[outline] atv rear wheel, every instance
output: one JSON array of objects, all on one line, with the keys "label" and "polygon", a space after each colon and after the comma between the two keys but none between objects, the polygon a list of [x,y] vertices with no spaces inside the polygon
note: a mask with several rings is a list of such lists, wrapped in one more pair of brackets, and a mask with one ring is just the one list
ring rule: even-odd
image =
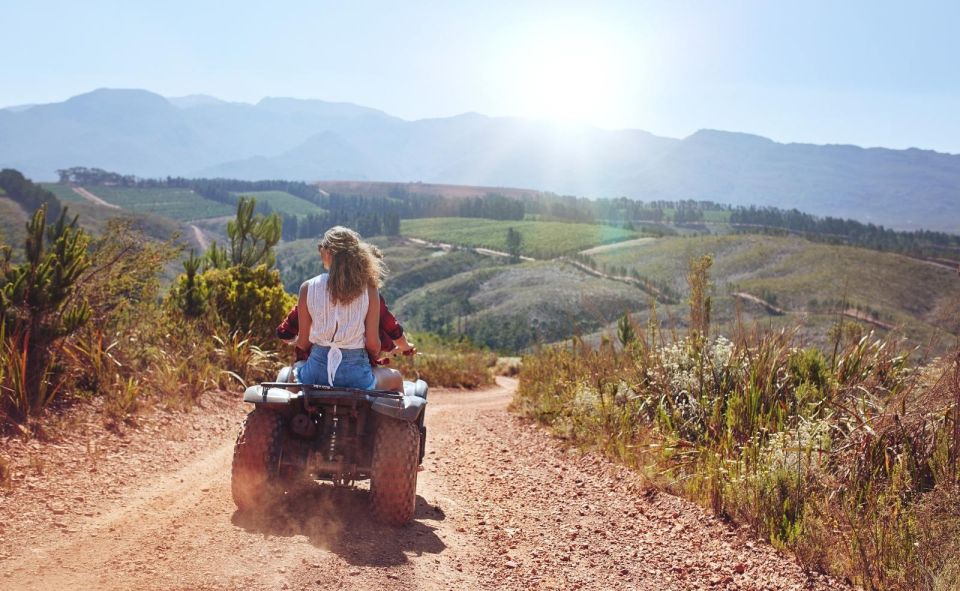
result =
[{"label": "atv rear wheel", "polygon": [[240,511],[250,511],[270,500],[270,493],[275,489],[279,479],[279,467],[282,455],[283,422],[280,414],[261,408],[256,408],[248,414],[235,444],[232,468],[232,493],[236,505]]},{"label": "atv rear wheel", "polygon": [[413,518],[416,501],[416,489],[420,443],[420,432],[417,424],[381,416],[378,421],[374,444],[371,475],[371,492],[373,511],[380,520],[391,525],[403,525]]}]

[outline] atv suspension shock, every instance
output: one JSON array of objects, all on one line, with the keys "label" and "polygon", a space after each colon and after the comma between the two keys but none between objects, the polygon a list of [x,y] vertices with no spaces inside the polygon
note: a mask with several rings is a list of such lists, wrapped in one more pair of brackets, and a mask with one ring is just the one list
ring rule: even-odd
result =
[{"label": "atv suspension shock", "polygon": [[336,449],[336,440],[339,420],[337,416],[337,405],[333,405],[332,410],[332,416],[330,438],[330,442],[328,452],[328,461],[332,462],[335,461]]},{"label": "atv suspension shock", "polygon": [[[333,405],[332,412],[329,447],[327,454],[327,461],[331,464],[337,466],[335,473],[332,476],[332,481],[335,486],[342,487],[348,487],[353,485],[352,469],[348,471],[344,461],[344,455],[337,450],[337,441],[340,428],[340,418],[337,413],[337,405]],[[347,426],[349,430],[349,423]]]}]

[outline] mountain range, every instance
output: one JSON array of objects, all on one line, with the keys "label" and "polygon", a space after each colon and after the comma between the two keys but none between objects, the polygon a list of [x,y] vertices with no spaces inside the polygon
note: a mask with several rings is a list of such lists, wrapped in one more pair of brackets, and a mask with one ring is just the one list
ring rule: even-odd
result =
[{"label": "mountain range", "polygon": [[17,168],[36,180],[55,179],[57,169],[82,165],[146,177],[179,176],[251,179],[415,181],[528,188],[589,197],[625,196],[644,200],[709,200],[722,203],[793,208],[814,214],[847,217],[901,229],[923,228],[960,233],[960,156],[917,149],[899,150],[842,145],[782,144],[756,135],[704,129],[682,139],[660,137],[641,130],[611,130],[563,125],[545,121],[468,113],[451,117],[406,121],[375,109],[352,104],[284,98],[265,98],[255,104],[228,102],[202,95],[168,98],[143,90],[100,89],[59,103],[19,106],[0,110],[0,167]]}]

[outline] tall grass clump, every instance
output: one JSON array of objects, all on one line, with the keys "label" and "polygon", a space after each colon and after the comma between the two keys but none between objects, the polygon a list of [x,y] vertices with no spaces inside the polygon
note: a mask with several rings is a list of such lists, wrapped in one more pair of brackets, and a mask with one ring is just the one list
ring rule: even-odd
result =
[{"label": "tall grass clump", "polygon": [[[949,589],[960,583],[960,479],[958,475],[960,435],[960,356],[916,366],[893,342],[876,339],[871,334],[842,342],[828,356],[819,350],[800,346],[794,332],[741,329],[733,339],[708,336],[709,301],[703,289],[692,289],[691,305],[700,310],[689,336],[668,338],[654,330],[618,328],[632,336],[622,350],[605,341],[596,349],[575,339],[565,346],[546,349],[524,359],[515,408],[549,426],[558,435],[578,444],[594,447],[641,470],[653,484],[700,501],[718,514],[747,525],[778,547],[792,550],[806,567],[847,576],[867,589]],[[691,280],[706,283],[705,273],[691,273]]]}]

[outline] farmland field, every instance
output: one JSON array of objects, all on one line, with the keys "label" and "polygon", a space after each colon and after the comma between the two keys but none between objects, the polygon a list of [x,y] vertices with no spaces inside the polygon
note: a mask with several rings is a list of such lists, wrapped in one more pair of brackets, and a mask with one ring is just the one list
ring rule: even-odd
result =
[{"label": "farmland field", "polygon": [[503,221],[474,218],[427,218],[401,221],[401,234],[430,241],[447,243],[464,246],[488,248],[503,251],[507,249],[506,238],[508,228],[513,228],[522,235],[521,253],[536,258],[549,258],[585,249],[594,246],[637,238],[637,232],[605,225],[536,221]]},{"label": "farmland field", "polygon": [[39,183],[43,188],[53,193],[60,200],[67,203],[71,202],[84,201],[84,198],[77,194],[69,185],[58,183]]},{"label": "farmland field", "polygon": [[[703,211],[704,222],[723,223],[728,223],[732,212],[724,210],[715,210],[709,209]],[[663,208],[664,215],[668,220],[672,220],[677,211],[675,208]]]},{"label": "farmland field", "polygon": [[98,186],[89,189],[93,194],[112,204],[127,210],[139,213],[153,213],[176,220],[183,221],[231,215],[235,213],[235,208],[228,205],[207,199],[188,189],[110,187]]},{"label": "farmland field", "polygon": [[257,192],[240,192],[232,193],[236,196],[253,197],[259,202],[265,202],[276,212],[291,215],[304,215],[321,213],[326,211],[316,205],[284,191],[261,191]]}]

